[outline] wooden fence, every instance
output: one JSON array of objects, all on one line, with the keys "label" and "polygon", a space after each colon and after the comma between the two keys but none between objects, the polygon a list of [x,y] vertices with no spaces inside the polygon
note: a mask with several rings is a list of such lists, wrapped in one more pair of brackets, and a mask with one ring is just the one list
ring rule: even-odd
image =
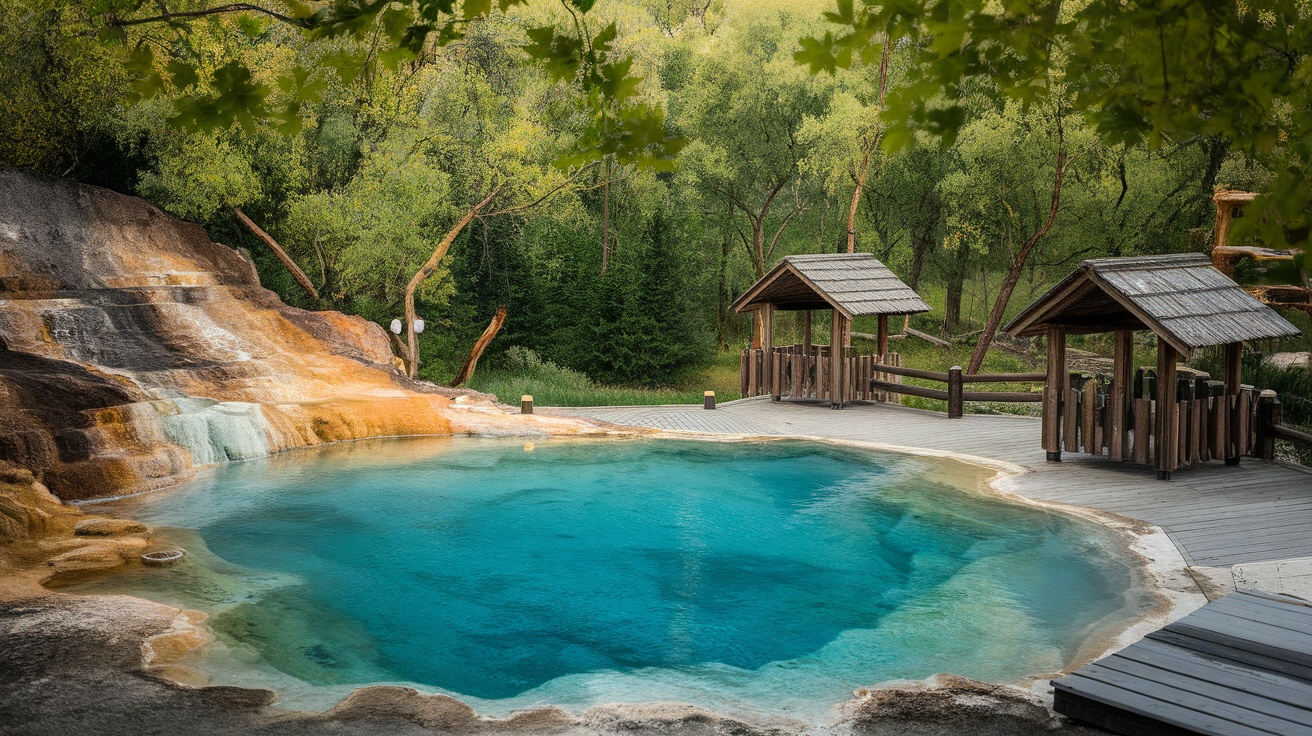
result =
[{"label": "wooden fence", "polygon": [[[1312,447],[1312,435],[1281,424],[1281,407],[1275,393],[1243,385],[1237,394],[1225,395],[1223,382],[1202,377],[1177,379],[1171,417],[1159,417],[1155,370],[1138,370],[1135,375],[1127,407],[1115,408],[1108,377],[1071,373],[1060,403],[1060,445],[1065,452],[1108,456],[1114,460],[1155,465],[1158,449],[1154,436],[1158,421],[1164,421],[1169,467],[1174,468],[1217,460],[1236,462],[1242,455],[1273,459],[1276,438]],[[967,384],[994,383],[1045,383],[1046,373],[966,374],[957,366],[944,373],[901,367],[900,354],[859,355],[849,346],[843,360],[845,401],[899,402],[902,394],[946,401],[948,418],[961,418],[966,401],[1001,402],[1042,402],[1043,394],[1036,392],[965,390]],[[831,399],[829,346],[812,346],[809,353],[799,344],[766,349],[745,349],[741,355],[741,392],[744,397],[769,395],[774,398]],[[903,377],[944,383],[942,389],[902,383]]]},{"label": "wooden fence", "polygon": [[[1174,388],[1176,399],[1168,417],[1160,416],[1155,372],[1140,370],[1135,375],[1131,400],[1120,417],[1112,401],[1106,381],[1101,377],[1071,374],[1061,410],[1061,442],[1063,451],[1099,455],[1139,464],[1157,464],[1158,452],[1169,453],[1164,466],[1172,469],[1218,460],[1234,463],[1243,455],[1273,459],[1275,438],[1312,444],[1312,436],[1280,424],[1280,405],[1274,391],[1259,391],[1251,386],[1242,386],[1237,394],[1224,394],[1224,383],[1203,377],[1178,379]],[[1159,449],[1155,435],[1161,422],[1165,441]]]},{"label": "wooden fence", "polygon": [[1282,424],[1282,406],[1274,391],[1263,391],[1258,400],[1258,424],[1256,440],[1257,455],[1268,460],[1274,459],[1274,440],[1281,439],[1296,444],[1308,449],[1312,449],[1312,434],[1295,429]]},{"label": "wooden fence", "polygon": [[[1033,392],[995,391],[965,391],[965,383],[999,383],[1046,382],[1046,373],[1005,374],[964,374],[960,366],[954,366],[947,372],[939,372],[897,367],[884,368],[886,372],[905,377],[946,383],[946,389],[937,389],[903,384],[899,384],[897,390],[901,394],[941,400],[948,403],[948,418],[962,418],[965,401],[1022,402],[1042,402],[1042,394]],[[872,382],[875,389],[889,390],[889,386],[878,380]]]},{"label": "wooden fence", "polygon": [[[825,345],[812,345],[809,354],[802,343],[768,349],[746,349],[741,353],[740,387],[743,397],[770,395],[776,400],[785,398],[820,399],[831,400],[830,347]],[[858,355],[853,347],[847,347],[842,367],[846,372],[842,382],[844,393],[843,401],[898,402],[898,397],[889,391],[872,389],[872,382],[877,380],[888,385],[898,385],[900,379],[887,368],[900,365],[900,354],[888,353],[882,356]]]}]

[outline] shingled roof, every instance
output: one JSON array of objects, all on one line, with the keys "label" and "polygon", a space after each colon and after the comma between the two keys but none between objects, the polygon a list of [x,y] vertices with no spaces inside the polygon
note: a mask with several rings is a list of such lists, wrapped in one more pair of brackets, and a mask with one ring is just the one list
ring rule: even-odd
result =
[{"label": "shingled roof", "polygon": [[1151,329],[1178,350],[1186,353],[1198,348],[1268,338],[1289,337],[1299,334],[1299,330],[1213,267],[1208,256],[1198,253],[1084,260],[1078,269],[1015,317],[1003,330],[1018,337],[1042,334],[1048,325],[1062,325],[1071,333],[1103,332],[1118,329]]},{"label": "shingled roof", "polygon": [[930,311],[929,305],[877,258],[867,253],[789,255],[733,303],[733,309],[740,313],[768,303],[781,310],[813,310],[834,308],[848,318],[864,315],[917,313]]}]

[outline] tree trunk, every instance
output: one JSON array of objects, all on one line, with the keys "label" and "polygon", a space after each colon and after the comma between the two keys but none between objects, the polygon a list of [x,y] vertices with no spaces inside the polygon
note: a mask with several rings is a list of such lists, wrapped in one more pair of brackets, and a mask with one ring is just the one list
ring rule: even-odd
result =
[{"label": "tree trunk", "polygon": [[280,246],[276,241],[257,225],[238,207],[234,206],[231,210],[240,222],[250,230],[259,239],[270,248],[297,281],[316,301],[320,298],[319,293],[308,277],[303,271]]},{"label": "tree trunk", "polygon": [[916,231],[917,235],[912,238],[912,259],[908,284],[913,290],[918,289],[923,273],[925,259],[930,249],[935,244],[934,233],[939,214],[939,208],[933,207],[928,218],[921,222],[921,227]]},{"label": "tree trunk", "polygon": [[419,356],[417,335],[415,328],[416,313],[414,303],[415,291],[432,273],[444,257],[457,236],[500,191],[503,186],[497,185],[490,194],[465,214],[445,235],[426,262],[415,274],[407,285],[404,296],[406,340],[407,355],[405,359],[407,363],[407,375],[413,379],[417,374]]},{"label": "tree trunk", "polygon": [[476,368],[477,362],[486,348],[498,333],[506,317],[507,311],[505,307],[501,305],[497,310],[491,322],[476,342],[467,358],[451,383],[451,387],[457,387],[471,378]]},{"label": "tree trunk", "polygon": [[764,277],[765,273],[764,234],[764,222],[767,209],[762,214],[760,218],[752,218],[751,222],[752,232],[752,257],[754,270],[758,281]]},{"label": "tree trunk", "polygon": [[602,225],[603,229],[602,250],[601,273],[605,274],[608,268],[610,252],[610,210],[609,203],[611,168],[608,157],[603,174],[605,178],[603,194],[603,220]]},{"label": "tree trunk", "polygon": [[[855,176],[856,184],[850,203],[847,221],[847,253],[855,253],[856,239],[855,225],[858,206],[867,178],[870,160],[880,139],[881,128],[877,127],[871,138],[863,148],[861,161]],[[882,51],[879,72],[879,88],[876,115],[880,114],[883,109],[892,44],[886,35]]]},{"label": "tree trunk", "polygon": [[727,347],[728,341],[729,309],[731,302],[727,276],[729,256],[732,248],[733,242],[731,235],[726,231],[723,236],[717,280],[717,345],[722,348]]},{"label": "tree trunk", "polygon": [[873,137],[872,144],[864,147],[862,159],[855,176],[855,187],[850,203],[847,220],[847,230],[846,253],[856,253],[856,236],[855,225],[858,206],[866,181],[873,144],[877,137]]},{"label": "tree trunk", "polygon": [[1029,255],[1037,243],[1050,229],[1059,210],[1062,186],[1066,164],[1066,152],[1060,119],[1057,124],[1058,145],[1050,208],[1045,222],[1029,239],[1013,259],[1011,266],[1000,287],[999,293],[989,314],[983,331],[973,351],[967,370],[969,374],[977,373],[982,365],[988,348],[1001,322],[1010,298],[1020,277]]},{"label": "tree trunk", "polygon": [[953,267],[949,272],[946,286],[945,307],[945,314],[943,326],[944,336],[949,335],[957,329],[960,323],[961,308],[966,270],[969,258],[969,249],[962,244],[953,260]]},{"label": "tree trunk", "polygon": [[[764,245],[764,212],[768,212],[768,204],[760,219],[752,218],[752,231],[753,245],[752,250],[753,264],[757,281],[761,280],[765,274]],[[760,346],[765,344],[766,334],[766,328],[760,309],[753,311],[753,345]]]}]

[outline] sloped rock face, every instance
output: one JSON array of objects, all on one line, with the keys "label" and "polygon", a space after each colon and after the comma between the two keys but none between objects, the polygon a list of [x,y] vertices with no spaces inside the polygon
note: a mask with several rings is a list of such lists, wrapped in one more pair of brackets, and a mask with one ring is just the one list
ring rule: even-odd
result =
[{"label": "sloped rock face", "polygon": [[451,393],[405,379],[394,370],[386,333],[375,324],[337,313],[304,311],[287,306],[260,285],[252,265],[231,248],[211,242],[201,227],[175,219],[146,201],[94,187],[0,169],[0,458],[33,470],[51,490],[64,500],[100,497],[172,483],[195,466],[258,456],[291,448],[362,437],[473,432],[492,427],[497,433],[553,431],[549,422],[523,422],[495,411],[485,399],[482,412],[453,411]]}]

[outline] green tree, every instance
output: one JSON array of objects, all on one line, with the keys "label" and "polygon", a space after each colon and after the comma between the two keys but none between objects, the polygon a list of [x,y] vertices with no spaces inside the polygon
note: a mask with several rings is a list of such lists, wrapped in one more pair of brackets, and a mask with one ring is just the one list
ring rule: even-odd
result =
[{"label": "green tree", "polygon": [[678,123],[691,139],[680,160],[697,186],[739,216],[746,226],[734,228],[758,278],[763,275],[789,222],[807,208],[800,164],[808,153],[798,134],[807,118],[821,114],[833,87],[829,82],[808,77],[791,62],[791,37],[777,20],[761,18],[734,27],[719,41],[718,53],[704,57],[679,99]]},{"label": "green tree", "polygon": [[1257,230],[1268,243],[1304,243],[1312,232],[1312,76],[1312,10],[1297,0],[1218,3],[1207,0],[1152,0],[1148,2],[1063,4],[1057,0],[1029,0],[1001,5],[983,0],[914,0],[902,3],[842,0],[830,17],[842,30],[806,40],[800,59],[815,69],[846,67],[869,51],[880,29],[900,28],[910,57],[908,80],[890,99],[890,145],[906,145],[918,130],[930,130],[951,142],[968,118],[962,88],[972,80],[986,78],[1003,97],[1027,105],[1066,94],[1108,145],[1146,143],[1152,150],[1205,137],[1271,165],[1277,171],[1255,211],[1232,236],[1245,237]]}]

